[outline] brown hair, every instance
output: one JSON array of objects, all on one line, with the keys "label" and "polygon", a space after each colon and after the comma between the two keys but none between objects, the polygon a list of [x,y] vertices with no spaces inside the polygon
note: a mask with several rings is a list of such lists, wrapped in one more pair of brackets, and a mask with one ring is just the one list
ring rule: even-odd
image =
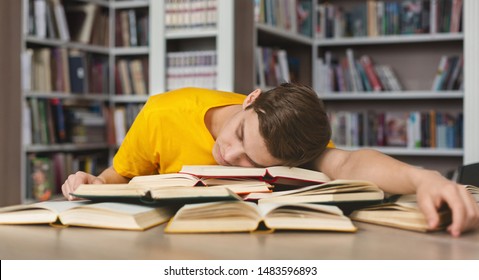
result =
[{"label": "brown hair", "polygon": [[312,161],[323,152],[330,140],[331,136],[331,129],[327,115],[323,103],[316,94],[310,87],[299,84],[284,83],[275,88],[262,93],[256,99],[247,109],[253,109],[258,115],[260,133],[265,140],[267,148],[273,157],[283,161],[283,165],[292,166],[300,166]]}]

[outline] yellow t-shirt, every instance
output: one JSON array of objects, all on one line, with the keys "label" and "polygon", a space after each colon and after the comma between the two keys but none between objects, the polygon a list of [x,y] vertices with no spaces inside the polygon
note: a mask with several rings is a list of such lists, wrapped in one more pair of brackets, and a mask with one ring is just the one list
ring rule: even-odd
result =
[{"label": "yellow t-shirt", "polygon": [[171,173],[179,171],[183,165],[217,164],[212,155],[214,140],[204,122],[205,113],[211,108],[237,104],[242,104],[246,96],[241,94],[196,88],[184,88],[151,96],[133,123],[113,160],[113,167],[120,175],[130,178],[140,175]]},{"label": "yellow t-shirt", "polygon": [[[242,104],[246,96],[241,94],[198,88],[183,88],[176,90],[151,96],[136,118],[113,160],[113,167],[120,175],[130,178],[141,175],[159,174],[178,172],[183,165],[200,165],[217,164],[212,155],[214,140],[204,122],[206,112],[212,108],[230,105]],[[331,141],[327,147],[335,147]]]}]

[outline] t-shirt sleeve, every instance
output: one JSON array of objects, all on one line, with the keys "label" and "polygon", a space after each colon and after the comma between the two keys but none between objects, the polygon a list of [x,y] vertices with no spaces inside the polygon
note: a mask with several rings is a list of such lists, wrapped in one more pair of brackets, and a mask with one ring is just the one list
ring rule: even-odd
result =
[{"label": "t-shirt sleeve", "polygon": [[335,145],[333,141],[331,139],[327,145],[327,148],[335,148]]},{"label": "t-shirt sleeve", "polygon": [[[135,176],[155,174],[158,169],[158,162],[155,158],[154,147],[155,147],[154,138],[155,140],[154,134],[156,130],[151,129],[149,122],[150,121],[148,103],[147,103],[137,116],[127,133],[118,151],[113,159],[113,166],[116,172],[125,177],[131,178]],[[157,126],[161,125],[158,120]]]}]

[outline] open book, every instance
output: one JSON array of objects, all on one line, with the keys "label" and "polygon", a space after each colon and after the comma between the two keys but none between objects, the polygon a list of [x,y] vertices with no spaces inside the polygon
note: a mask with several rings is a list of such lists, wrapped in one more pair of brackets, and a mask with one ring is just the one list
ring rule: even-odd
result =
[{"label": "open book", "polygon": [[225,187],[202,187],[186,186],[166,187],[162,186],[156,187],[147,185],[127,184],[82,184],[70,195],[77,197],[97,201],[124,201],[150,203],[159,202],[178,203],[185,204],[183,203],[205,202],[229,200],[241,200],[241,197],[237,195],[229,189]]},{"label": "open book", "polygon": [[171,220],[166,227],[165,232],[170,233],[197,233],[220,232],[251,232],[262,228],[263,226],[270,230],[312,230],[331,231],[354,232],[356,228],[348,217],[344,216],[341,210],[335,206],[326,205],[304,204],[269,204],[259,205],[249,202],[239,202],[228,201],[226,202],[219,202],[195,204],[190,204],[183,206]]},{"label": "open book", "polygon": [[[417,202],[417,199],[416,194],[408,194],[404,195],[396,195],[389,197],[387,201],[390,202]],[[466,189],[472,196],[475,201],[479,203],[479,187],[471,185],[463,185]]]},{"label": "open book", "polygon": [[0,208],[0,224],[51,224],[58,223],[65,225],[89,227],[115,229],[138,230],[143,230],[160,224],[169,220],[174,213],[174,209],[167,207],[156,207],[140,205],[120,203],[94,203],[83,201],[49,201],[25,205],[17,205]]},{"label": "open book", "polygon": [[180,173],[194,175],[203,178],[252,178],[270,183],[275,185],[302,186],[327,182],[331,180],[328,176],[320,172],[296,167],[276,166],[264,168],[244,167],[209,165],[184,165],[180,171]]},{"label": "open book", "polygon": [[267,193],[253,193],[245,197],[245,200],[258,200],[258,204],[267,203],[317,203],[343,205],[343,210],[351,208],[346,206],[351,206],[355,208],[363,207],[367,205],[376,204],[382,202],[384,197],[384,193],[381,189],[371,182],[366,181],[348,180],[334,180],[329,182],[317,185],[308,186],[292,190]]},{"label": "open book", "polygon": [[272,187],[269,183],[253,179],[245,178],[202,178],[191,174],[181,173],[171,173],[169,174],[146,175],[133,177],[130,181],[129,184],[139,185],[152,188],[156,188],[178,186],[207,186],[211,187],[216,186],[223,186],[228,188],[236,194],[243,195],[253,192],[270,192]]},{"label": "open book", "polygon": [[[410,230],[424,232],[430,231],[427,220],[423,213],[420,210],[415,202],[398,202],[394,203],[386,203],[372,206],[351,212],[350,218],[354,220],[364,222]],[[440,220],[438,228],[433,230],[441,230],[451,223],[451,211],[447,208],[440,210],[439,215]]]}]

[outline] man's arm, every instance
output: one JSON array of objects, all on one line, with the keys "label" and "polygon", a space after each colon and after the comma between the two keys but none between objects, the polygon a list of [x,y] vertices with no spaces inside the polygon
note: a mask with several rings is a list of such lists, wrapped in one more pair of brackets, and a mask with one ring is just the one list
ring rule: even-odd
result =
[{"label": "man's arm", "polygon": [[103,184],[128,183],[130,179],[122,176],[116,172],[112,166],[103,171],[100,175],[96,176],[80,171],[70,175],[62,186],[62,192],[65,197],[69,200],[75,199],[69,194],[76,190],[80,184]]},{"label": "man's arm", "polygon": [[314,164],[314,168],[323,172],[333,179],[359,179],[372,181],[386,192],[394,194],[401,194],[416,193],[419,207],[425,215],[428,220],[430,228],[437,227],[439,221],[438,210],[445,202],[452,211],[453,221],[447,230],[454,236],[459,236],[461,232],[474,229],[479,227],[479,206],[464,187],[445,178],[435,171],[418,168],[399,161],[376,151],[365,149],[352,152],[335,149],[326,149]]}]

